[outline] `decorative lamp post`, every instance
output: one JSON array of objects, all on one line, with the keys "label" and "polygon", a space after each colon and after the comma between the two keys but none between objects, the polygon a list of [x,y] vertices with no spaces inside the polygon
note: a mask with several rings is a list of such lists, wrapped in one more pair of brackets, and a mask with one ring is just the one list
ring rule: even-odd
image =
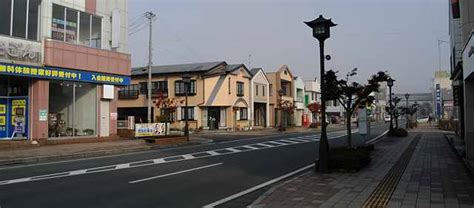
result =
[{"label": "decorative lamp post", "polygon": [[409,127],[409,119],[408,115],[409,105],[408,100],[410,96],[410,94],[408,93],[405,94],[406,102],[406,109],[407,111],[405,112],[406,120],[406,129],[410,128]]},{"label": "decorative lamp post", "polygon": [[280,115],[281,113],[280,120],[280,126],[279,130],[282,131],[284,130],[283,125],[283,110],[282,101],[283,103],[282,97],[285,93],[286,92],[282,89],[281,89],[279,91],[278,89],[279,101]]},{"label": "decorative lamp post", "polygon": [[191,80],[191,76],[189,74],[185,74],[184,76],[183,74],[182,80],[184,84],[185,96],[185,109],[184,113],[185,119],[185,135],[187,139],[188,142],[189,140],[189,134],[188,117],[188,95],[190,87]]},{"label": "decorative lamp post", "polygon": [[313,37],[319,41],[320,53],[320,62],[321,92],[321,128],[321,137],[319,145],[319,164],[315,166],[317,167],[319,171],[324,173],[329,172],[329,146],[327,137],[326,126],[327,128],[326,117],[325,89],[325,79],[324,56],[324,41],[330,37],[330,28],[337,25],[329,19],[325,19],[321,14],[319,17],[311,21],[304,23],[308,26],[312,28],[313,32]]},{"label": "decorative lamp post", "polygon": [[387,85],[389,88],[389,105],[390,113],[389,111],[390,115],[390,122],[389,131],[392,131],[393,129],[393,113],[392,96],[392,88],[395,80],[390,77],[387,81]]}]

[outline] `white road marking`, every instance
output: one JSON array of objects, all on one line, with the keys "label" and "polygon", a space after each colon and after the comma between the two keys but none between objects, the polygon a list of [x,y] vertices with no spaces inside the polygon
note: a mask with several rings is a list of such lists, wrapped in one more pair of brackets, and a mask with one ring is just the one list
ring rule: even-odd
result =
[{"label": "white road marking", "polygon": [[131,184],[137,183],[150,180],[161,178],[165,177],[179,174],[193,171],[203,169],[212,167],[224,164],[222,163],[216,163],[214,164],[208,165],[195,168],[179,171],[162,175],[146,178],[138,180],[128,182]]},{"label": "white road marking", "polygon": [[[242,145],[226,148],[217,149],[213,150],[200,152],[190,153],[182,155],[175,155],[170,157],[181,157],[184,159],[166,161],[165,158],[148,159],[146,160],[130,162],[130,163],[117,164],[78,170],[74,170],[66,172],[62,172],[22,178],[0,181],[0,186],[5,185],[34,181],[50,179],[67,177],[95,173],[104,172],[127,169],[160,164],[167,163],[184,161],[199,158],[218,156],[226,154],[231,154],[249,151],[259,150],[269,148],[273,148],[291,145],[307,143],[314,141],[319,141],[312,135],[310,135],[311,139],[305,137],[304,139],[298,139],[303,141],[295,144],[289,143],[282,143],[277,141],[269,141],[257,143],[246,145]],[[244,147],[250,145],[254,145],[256,146],[251,146],[250,150],[239,150],[235,148],[240,147]],[[217,151],[226,149],[232,152],[222,154],[217,152]],[[328,138],[331,139],[339,138],[346,135],[339,135]],[[197,157],[193,155],[205,153],[209,154],[207,155]],[[285,140],[291,141],[291,139],[301,138],[299,137],[291,137],[282,140]]]},{"label": "white road marking", "polygon": [[240,150],[233,148],[227,148],[225,149],[236,153],[241,152],[243,151],[241,150]]},{"label": "white road marking", "polygon": [[286,139],[282,139],[277,141],[286,142],[287,142],[291,144],[294,144],[301,143],[301,141],[294,141]]},{"label": "white road marking", "polygon": [[206,153],[210,154],[211,156],[215,156],[222,155],[220,153],[213,151],[206,151]]},{"label": "white road marking", "polygon": [[211,208],[222,204],[252,192],[264,187],[272,184],[282,180],[291,176],[299,173],[309,169],[310,168],[314,167],[314,164],[310,164],[312,165],[309,165],[294,171],[286,174],[279,177],[266,182],[250,188],[240,192],[227,197],[214,202],[207,205],[203,206],[203,208]]},{"label": "white road marking", "polygon": [[193,159],[196,157],[190,154],[184,154],[186,155],[182,155],[182,157],[186,160]]},{"label": "white road marking", "polygon": [[248,145],[243,145],[245,146],[241,146],[252,150],[257,150],[260,148]]}]

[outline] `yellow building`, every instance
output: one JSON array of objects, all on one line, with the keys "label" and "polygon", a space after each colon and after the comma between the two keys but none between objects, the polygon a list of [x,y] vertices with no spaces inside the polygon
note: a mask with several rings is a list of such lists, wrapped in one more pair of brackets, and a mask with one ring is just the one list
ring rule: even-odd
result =
[{"label": "yellow building", "polygon": [[[281,118],[281,113],[279,108],[279,104],[283,101],[286,101],[292,104],[294,103],[294,94],[295,88],[294,81],[294,77],[287,65],[283,65],[279,70],[275,72],[271,72],[266,74],[270,84],[269,83],[270,107],[270,125],[276,127],[280,126],[282,121],[284,122],[284,126],[288,126],[293,125],[294,120],[292,115],[284,115],[283,121]],[[281,97],[280,97],[279,93],[280,89],[283,93]]]},{"label": "yellow building", "polygon": [[[207,63],[179,64],[175,65],[155,66],[152,67],[152,97],[154,105],[152,109],[152,117],[155,122],[162,122],[167,119],[171,124],[170,128],[180,130],[184,128],[185,114],[186,108],[188,112],[189,129],[194,130],[198,129],[209,130],[245,130],[249,129],[250,125],[249,117],[250,113],[250,84],[251,74],[244,64],[229,65],[225,62],[209,62]],[[131,85],[123,87],[119,90],[118,115],[119,119],[124,120],[129,116],[134,116],[137,123],[146,122],[147,114],[147,85],[148,75],[146,66],[132,69],[132,78]],[[186,74],[191,75],[191,81],[188,94],[188,108],[185,107],[185,88],[181,78]],[[176,104],[176,109],[168,114],[162,106],[156,106],[161,100],[172,101]]]}]

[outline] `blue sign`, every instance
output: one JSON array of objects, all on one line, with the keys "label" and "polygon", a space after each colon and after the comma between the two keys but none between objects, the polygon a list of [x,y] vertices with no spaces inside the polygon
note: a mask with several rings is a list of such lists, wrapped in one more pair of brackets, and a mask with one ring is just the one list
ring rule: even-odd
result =
[{"label": "blue sign", "polygon": [[440,84],[436,84],[436,116],[437,118],[441,118],[442,116],[442,108],[441,97],[441,93]]},{"label": "blue sign", "polygon": [[18,64],[0,63],[0,75],[6,75],[21,76],[37,78],[44,79],[52,79],[72,81],[86,82],[115,85],[130,85],[130,76],[125,76],[112,74],[108,74],[96,72],[92,72],[75,70],[71,70],[62,68],[50,67],[43,67],[23,65]]}]

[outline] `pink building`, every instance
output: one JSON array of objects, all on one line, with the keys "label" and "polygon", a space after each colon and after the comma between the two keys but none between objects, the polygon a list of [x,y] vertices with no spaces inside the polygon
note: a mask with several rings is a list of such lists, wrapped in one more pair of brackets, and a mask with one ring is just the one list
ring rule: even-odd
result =
[{"label": "pink building", "polygon": [[106,1],[86,0],[82,1],[66,0],[4,0],[0,9],[0,140],[21,139],[37,140],[50,139],[99,138],[116,138],[117,102],[117,87],[129,84],[131,69],[130,54],[127,53],[127,22],[128,6],[126,0]]}]

